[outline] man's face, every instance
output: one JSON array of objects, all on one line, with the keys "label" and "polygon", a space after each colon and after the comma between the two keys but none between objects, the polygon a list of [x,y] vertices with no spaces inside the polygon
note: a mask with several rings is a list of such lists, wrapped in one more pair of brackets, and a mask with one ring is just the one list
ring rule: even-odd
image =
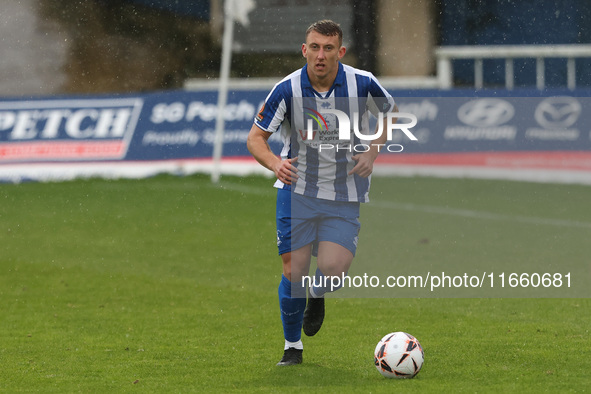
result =
[{"label": "man's face", "polygon": [[306,43],[302,44],[302,54],[307,60],[308,72],[319,80],[323,80],[326,78],[335,78],[338,71],[338,62],[344,55],[346,51],[345,47],[340,46],[338,36],[325,36],[315,31],[311,31],[306,38]]}]

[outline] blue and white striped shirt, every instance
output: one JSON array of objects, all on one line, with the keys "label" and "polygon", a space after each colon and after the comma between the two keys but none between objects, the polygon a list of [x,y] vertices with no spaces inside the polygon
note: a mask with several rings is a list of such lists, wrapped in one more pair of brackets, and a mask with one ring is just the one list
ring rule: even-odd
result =
[{"label": "blue and white striped shirt", "polygon": [[[349,115],[352,129],[354,119],[351,114],[358,114],[358,128],[370,134],[368,118],[368,100],[374,101],[378,98],[382,99],[382,104],[378,106],[381,112],[390,112],[394,106],[394,100],[371,73],[339,63],[338,73],[332,86],[328,92],[320,93],[313,89],[307,74],[307,65],[289,75],[275,85],[255,119],[255,124],[265,132],[280,132],[283,143],[281,154],[282,159],[297,157],[298,179],[291,185],[293,192],[312,197],[336,201],[367,202],[371,178],[363,178],[356,174],[348,175],[356,163],[351,157],[361,152],[352,148],[362,143],[351,129],[349,141],[338,140],[336,115],[321,115],[324,109],[339,109]],[[308,121],[313,118],[316,122],[312,139],[308,139]],[[289,189],[289,185],[277,180],[275,187]],[[342,149],[336,148],[337,143]]]}]

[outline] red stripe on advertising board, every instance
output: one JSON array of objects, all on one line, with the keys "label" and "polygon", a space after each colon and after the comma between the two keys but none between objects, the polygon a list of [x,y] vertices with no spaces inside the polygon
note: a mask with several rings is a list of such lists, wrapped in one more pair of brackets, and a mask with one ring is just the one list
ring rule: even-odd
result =
[{"label": "red stripe on advertising board", "polygon": [[121,158],[125,151],[124,141],[42,141],[31,142],[7,143],[0,144],[0,161],[29,160],[92,159],[108,159]]},{"label": "red stripe on advertising board", "polygon": [[420,165],[439,166],[466,166],[500,168],[527,168],[584,170],[591,171],[591,152],[580,151],[522,152],[484,152],[456,153],[408,154],[404,153],[396,154],[386,154],[378,156],[376,164]]}]

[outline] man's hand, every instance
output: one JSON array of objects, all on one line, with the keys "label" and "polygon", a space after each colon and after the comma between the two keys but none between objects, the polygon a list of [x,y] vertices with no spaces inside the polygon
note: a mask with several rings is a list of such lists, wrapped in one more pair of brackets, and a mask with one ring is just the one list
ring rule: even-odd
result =
[{"label": "man's hand", "polygon": [[266,168],[272,171],[279,180],[286,184],[291,185],[297,178],[297,169],[294,164],[297,160],[297,158],[282,160],[272,152],[268,144],[268,140],[272,134],[261,129],[254,123],[248,135],[247,143],[247,147],[255,159]]},{"label": "man's hand", "polygon": [[[350,175],[356,174],[362,177],[367,178],[372,174],[374,162],[379,154],[380,150],[387,142],[387,132],[384,132],[370,145],[370,149],[362,153],[352,156],[352,158],[356,163],[352,170],[347,174]],[[387,130],[387,117],[384,117],[382,121],[382,130]],[[392,112],[398,112],[398,108],[395,104]],[[397,119],[393,119],[392,122],[396,123]]]},{"label": "man's hand", "polygon": [[294,164],[297,160],[297,156],[296,158],[288,159],[280,161],[277,164],[273,169],[274,172],[277,179],[281,181],[286,184],[291,185],[293,180],[294,182],[298,178],[297,171],[298,171]]},{"label": "man's hand", "polygon": [[373,163],[376,157],[369,152],[364,153],[352,156],[352,158],[356,163],[354,167],[348,174],[349,175],[356,174],[362,177],[366,178],[370,176],[373,171]]}]

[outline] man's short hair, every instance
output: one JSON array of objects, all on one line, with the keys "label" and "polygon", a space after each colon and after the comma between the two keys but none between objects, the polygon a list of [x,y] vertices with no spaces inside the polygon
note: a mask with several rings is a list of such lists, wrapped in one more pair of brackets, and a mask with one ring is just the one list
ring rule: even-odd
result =
[{"label": "man's short hair", "polygon": [[321,20],[316,22],[309,26],[306,32],[305,36],[306,40],[310,32],[314,31],[323,35],[328,36],[338,36],[339,41],[339,45],[342,46],[343,34],[342,30],[339,24],[331,20],[325,20]]}]

